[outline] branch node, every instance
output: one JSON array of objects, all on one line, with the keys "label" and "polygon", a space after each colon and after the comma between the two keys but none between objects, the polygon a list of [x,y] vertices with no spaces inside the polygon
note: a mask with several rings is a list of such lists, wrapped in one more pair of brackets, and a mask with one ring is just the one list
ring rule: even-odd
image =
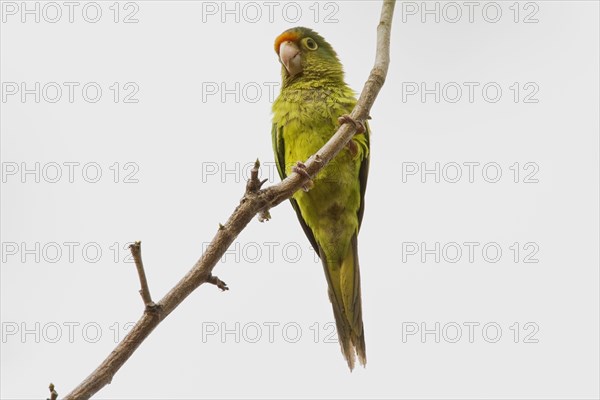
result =
[{"label": "branch node", "polygon": [[53,383],[51,383],[50,382],[49,387],[50,395],[51,393],[50,399],[46,399],[49,400],[57,400],[58,396],[58,394],[55,390],[55,387]]},{"label": "branch node", "polygon": [[272,218],[268,209],[266,209],[261,211],[258,214],[258,218],[259,222],[266,222],[270,220]]},{"label": "branch node", "polygon": [[225,226],[223,224],[219,223],[219,225],[218,229],[220,230],[224,230],[225,228]]},{"label": "branch node", "polygon": [[250,193],[254,194],[258,192],[263,185],[267,180],[260,181],[258,177],[259,173],[260,163],[258,159],[254,162],[254,166],[251,170],[251,175],[247,182],[246,189],[246,195],[250,194]]},{"label": "branch node", "polygon": [[154,303],[152,300],[151,302],[145,305],[145,311],[146,313],[155,314],[159,313],[161,311],[161,307],[160,304]]},{"label": "branch node", "polygon": [[206,282],[210,283],[217,286],[221,291],[225,291],[229,290],[229,289],[226,283],[220,280],[217,276],[210,274]]}]

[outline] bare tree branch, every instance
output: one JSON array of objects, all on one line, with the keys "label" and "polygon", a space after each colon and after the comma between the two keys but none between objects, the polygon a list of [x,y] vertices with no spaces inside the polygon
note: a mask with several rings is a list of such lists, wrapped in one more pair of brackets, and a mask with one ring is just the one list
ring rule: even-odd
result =
[{"label": "bare tree branch", "polygon": [[[265,189],[260,189],[265,182],[258,179],[258,159],[248,182],[244,196],[226,223],[219,228],[205,252],[188,273],[157,303],[155,308],[151,310],[147,308],[142,316],[128,334],[107,357],[82,383],[66,396],[65,400],[88,399],[111,381],[113,377],[138,347],[163,320],[189,295],[202,284],[208,282],[222,288],[227,286],[212,274],[213,268],[238,235],[257,214],[260,220],[269,219],[268,210],[289,198],[321,170],[333,158],[339,153],[360,128],[360,124],[368,118],[370,110],[385,80],[389,64],[389,48],[391,29],[395,0],[384,0],[380,22],[377,28],[377,46],[375,62],[358,101],[352,113],[341,121],[342,125],[327,143],[305,163],[307,174],[292,173],[283,181]],[[145,285],[142,281],[142,293]]]},{"label": "bare tree branch", "polygon": [[139,292],[144,302],[144,304],[147,309],[156,307],[156,304],[152,300],[149,289],[141,256],[141,241],[137,241],[129,246],[131,252],[135,263],[139,278],[141,286],[141,288]]}]

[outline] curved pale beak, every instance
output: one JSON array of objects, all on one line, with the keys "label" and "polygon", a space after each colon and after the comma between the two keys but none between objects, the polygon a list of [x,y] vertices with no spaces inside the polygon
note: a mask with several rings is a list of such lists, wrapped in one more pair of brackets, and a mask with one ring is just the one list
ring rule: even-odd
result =
[{"label": "curved pale beak", "polygon": [[285,41],[280,45],[279,52],[280,61],[284,66],[290,75],[293,76],[301,72],[302,72],[301,58],[300,51],[296,44],[290,41]]}]

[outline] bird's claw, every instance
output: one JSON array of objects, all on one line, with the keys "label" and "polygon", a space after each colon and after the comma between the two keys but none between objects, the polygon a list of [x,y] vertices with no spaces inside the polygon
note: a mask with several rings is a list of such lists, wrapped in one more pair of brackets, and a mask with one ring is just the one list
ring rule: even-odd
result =
[{"label": "bird's claw", "polygon": [[314,185],[314,184],[311,177],[307,171],[306,168],[307,168],[305,164],[299,161],[298,161],[296,165],[292,167],[292,171],[297,173],[307,178],[308,178],[308,182],[303,185],[302,187],[305,192],[308,192]]},{"label": "bird's claw", "polygon": [[[338,118],[338,121],[340,125],[347,123],[352,124],[356,130],[356,134],[360,134],[366,132],[365,126],[362,122],[354,119],[347,114],[345,114]],[[350,153],[353,158],[358,154],[358,145],[351,139],[346,146]]]},{"label": "bird's claw", "polygon": [[358,152],[358,146],[356,142],[352,139],[346,144],[346,145],[353,159],[354,158],[357,156]]},{"label": "bird's claw", "polygon": [[346,123],[349,123],[353,125],[356,130],[356,134],[364,133],[366,131],[365,126],[362,122],[354,119],[347,114],[340,116],[338,119],[339,124],[342,125]]}]

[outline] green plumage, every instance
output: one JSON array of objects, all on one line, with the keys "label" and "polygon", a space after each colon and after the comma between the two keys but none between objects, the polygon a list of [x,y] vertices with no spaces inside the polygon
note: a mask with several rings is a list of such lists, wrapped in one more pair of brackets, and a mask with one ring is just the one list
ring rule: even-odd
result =
[{"label": "green plumage", "polygon": [[[352,140],[354,144],[342,150],[313,180],[314,185],[308,192],[298,191],[290,201],[309,240],[321,258],[329,288],[329,295],[333,308],[341,348],[350,368],[354,367],[356,353],[362,365],[366,364],[366,356],[362,316],[359,266],[357,251],[357,237],[364,209],[364,197],[369,163],[369,132],[367,126],[367,132],[355,135]],[[301,67],[301,72],[292,75],[284,64],[282,68],[282,87],[280,95],[273,104],[273,145],[279,173],[282,179],[289,175],[298,161],[305,161],[325,144],[339,127],[338,118],[351,112],[356,102],[353,92],[344,81],[343,70],[335,52],[329,44],[315,32],[306,28],[295,28],[283,33],[276,42],[276,49],[279,53],[279,42],[285,40],[298,48]],[[315,42],[307,42],[308,37]]]}]

